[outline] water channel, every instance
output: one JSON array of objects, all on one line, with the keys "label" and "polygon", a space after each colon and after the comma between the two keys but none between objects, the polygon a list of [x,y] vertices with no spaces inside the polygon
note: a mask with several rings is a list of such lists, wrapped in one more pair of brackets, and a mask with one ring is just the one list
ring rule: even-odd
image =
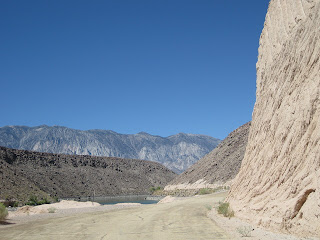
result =
[{"label": "water channel", "polygon": [[155,204],[163,198],[164,197],[159,196],[141,195],[129,195],[125,196],[113,196],[95,197],[91,197],[71,198],[65,198],[60,200],[68,200],[83,201],[81,202],[88,201],[92,201],[97,202],[103,205],[110,205],[120,203],[131,203],[150,204]]}]

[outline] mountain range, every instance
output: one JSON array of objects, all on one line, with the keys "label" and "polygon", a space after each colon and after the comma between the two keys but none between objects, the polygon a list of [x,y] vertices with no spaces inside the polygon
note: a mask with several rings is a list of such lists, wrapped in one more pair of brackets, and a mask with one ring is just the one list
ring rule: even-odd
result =
[{"label": "mountain range", "polygon": [[109,130],[91,130],[83,131],[60,126],[52,126],[43,125],[35,127],[17,126],[6,126],[0,128],[0,146],[19,149],[41,152],[70,154],[100,156],[126,158],[148,160],[160,163],[177,173],[181,173],[215,148],[220,143],[219,139],[204,135],[191,134],[181,133],[167,137],[156,136],[143,132],[135,134],[122,134]]}]

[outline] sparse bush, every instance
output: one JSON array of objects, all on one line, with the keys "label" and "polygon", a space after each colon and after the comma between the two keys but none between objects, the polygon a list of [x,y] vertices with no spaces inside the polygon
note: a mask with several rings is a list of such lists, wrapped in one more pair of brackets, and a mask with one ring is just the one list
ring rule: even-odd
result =
[{"label": "sparse bush", "polygon": [[0,222],[4,221],[8,215],[8,212],[5,206],[1,203],[0,204]]},{"label": "sparse bush", "polygon": [[37,196],[33,195],[29,197],[29,199],[26,204],[27,205],[35,206],[38,205],[38,200]]},{"label": "sparse bush", "polygon": [[236,229],[239,234],[243,237],[251,237],[251,233],[253,230],[253,228],[249,226],[241,226],[243,227],[239,227]]},{"label": "sparse bush", "polygon": [[203,195],[213,193],[213,190],[208,188],[204,188],[200,189],[198,194],[201,195]]},{"label": "sparse bush", "polygon": [[158,186],[159,187],[151,187],[149,190],[152,194],[157,191],[163,190],[162,189],[162,188]]},{"label": "sparse bush", "polygon": [[44,198],[38,202],[38,205],[46,204],[50,204],[51,203],[46,197]]},{"label": "sparse bush", "polygon": [[234,211],[232,211],[229,205],[230,204],[226,202],[224,203],[220,203],[218,207],[217,208],[218,213],[223,215],[223,216],[231,218],[232,217],[234,217]]},{"label": "sparse bush", "polygon": [[47,209],[48,211],[48,213],[55,213],[56,212],[56,208],[52,207]]}]

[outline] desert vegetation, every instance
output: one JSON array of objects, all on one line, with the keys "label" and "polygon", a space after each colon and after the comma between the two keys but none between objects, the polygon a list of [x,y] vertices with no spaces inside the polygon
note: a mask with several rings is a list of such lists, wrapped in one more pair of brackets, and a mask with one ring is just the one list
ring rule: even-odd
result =
[{"label": "desert vegetation", "polygon": [[0,203],[0,222],[4,221],[8,215],[8,212],[5,206],[3,205],[5,204]]},{"label": "desert vegetation", "polygon": [[242,237],[251,237],[251,233],[253,230],[254,229],[250,226],[241,226],[243,227],[239,227],[236,229],[237,231],[241,236]]},{"label": "desert vegetation", "polygon": [[30,195],[28,202],[27,200],[26,205],[35,206],[45,204],[50,204],[51,202],[46,198],[44,198],[40,200],[38,200],[38,197],[34,195],[32,195],[31,197]]},{"label": "desert vegetation", "polygon": [[225,217],[230,217],[228,218],[234,217],[234,212],[231,208],[229,204],[230,203],[224,202],[220,202],[217,208],[217,212],[220,214],[221,214]]},{"label": "desert vegetation", "polygon": [[154,194],[154,193],[162,191],[163,189],[163,188],[159,186],[157,187],[152,187],[148,190],[152,193],[150,194]]},{"label": "desert vegetation", "polygon": [[56,208],[52,207],[51,207],[47,209],[48,211],[48,213],[55,213],[56,212]]},{"label": "desert vegetation", "polygon": [[200,189],[198,194],[201,195],[210,194],[214,192],[213,189],[205,188],[201,188],[203,189]]}]

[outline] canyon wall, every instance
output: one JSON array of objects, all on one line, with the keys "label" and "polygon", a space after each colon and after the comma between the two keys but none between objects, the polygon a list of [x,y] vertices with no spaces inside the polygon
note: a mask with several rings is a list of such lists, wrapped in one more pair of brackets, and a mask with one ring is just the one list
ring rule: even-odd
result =
[{"label": "canyon wall", "polygon": [[241,126],[229,134],[216,148],[193,165],[184,172],[172,180],[165,188],[165,190],[188,189],[213,188],[226,184],[226,182],[230,182],[236,176],[239,171],[246,148],[250,126],[250,122]]},{"label": "canyon wall", "polygon": [[257,65],[257,85],[256,100],[247,148],[241,167],[227,199],[238,217],[274,230],[278,230],[304,236],[320,236],[320,63],[319,59],[320,51],[320,0],[271,0],[260,40],[259,55]]}]

